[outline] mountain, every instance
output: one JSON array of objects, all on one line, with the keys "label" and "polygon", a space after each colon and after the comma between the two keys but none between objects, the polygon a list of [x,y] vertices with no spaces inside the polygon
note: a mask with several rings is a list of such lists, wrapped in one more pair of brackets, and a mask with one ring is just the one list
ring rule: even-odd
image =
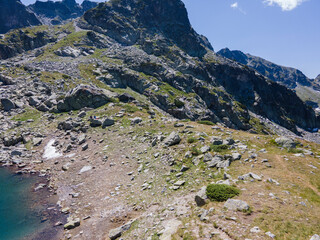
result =
[{"label": "mountain", "polygon": [[34,14],[35,13],[30,12],[21,2],[20,0],[0,0],[0,34],[1,34],[5,33],[11,29],[19,28],[36,25],[40,25],[41,23]]},{"label": "mountain", "polygon": [[300,70],[293,68],[281,66],[266,60],[262,58],[247,54],[237,50],[231,51],[227,48],[225,48],[216,53],[227,58],[238,62],[254,69],[271,80],[282,84],[287,87],[292,89],[296,88],[298,84],[309,87],[313,87],[320,90],[320,87],[317,83],[315,86],[313,80],[306,77]]},{"label": "mountain", "polygon": [[74,0],[51,1],[47,1],[45,2],[37,0],[34,4],[29,5],[28,8],[35,13],[44,24],[51,24],[55,25],[60,24],[64,21],[69,19],[76,18],[82,16],[84,12],[98,5],[96,4],[98,3],[86,0],[80,5]]},{"label": "mountain", "polygon": [[310,106],[317,109],[320,105],[320,84],[319,77],[316,79],[310,79],[303,74],[300,70],[288,67],[281,66],[266,60],[262,58],[250,55],[237,50],[231,51],[227,48],[221,50],[216,54],[218,54],[231,60],[238,62],[251,68],[255,70],[261,74],[269,79],[285,86],[289,88],[294,90],[300,98]]},{"label": "mountain", "polygon": [[35,233],[27,233],[34,239],[88,239],[92,240],[111,239],[260,239],[318,239],[320,217],[320,161],[320,133],[315,132],[320,125],[320,118],[292,90],[265,77],[250,67],[216,54],[206,38],[196,33],[190,23],[182,0],[111,0],[87,11],[83,16],[57,25],[52,24],[15,29],[0,36],[0,167],[8,166],[15,174],[31,174],[35,179],[31,194],[35,209],[41,204],[45,212],[36,211],[40,218]]},{"label": "mountain", "polygon": [[[75,22],[79,29],[75,31],[74,26],[69,24],[59,29],[45,28],[20,30],[14,34],[6,36],[4,41],[0,43],[0,58],[9,58],[32,48],[44,46],[42,55],[46,57],[41,61],[27,63],[29,71],[33,69],[46,72],[49,60],[51,65],[56,65],[57,58],[63,60],[65,56],[74,57],[71,62],[77,66],[90,65],[92,60],[90,56],[82,57],[82,53],[86,55],[95,52],[100,52],[94,61],[101,61],[95,71],[104,72],[97,78],[111,88],[130,88],[147,97],[152,103],[173,116],[180,119],[205,120],[222,123],[229,127],[247,130],[254,127],[255,122],[250,112],[266,117],[283,126],[296,132],[296,125],[302,128],[309,129],[320,126],[320,122],[314,111],[301,101],[294,92],[267,79],[253,70],[214,53],[211,45],[205,37],[196,33],[190,24],[184,4],[179,0],[151,0],[147,2],[135,0],[125,0],[119,1],[114,0],[104,3],[100,3],[97,7],[87,11],[80,20]],[[74,74],[73,78],[81,78],[80,74]],[[56,45],[45,45],[57,41]],[[63,72],[69,75],[70,71]],[[73,1],[67,3],[73,5]],[[62,38],[57,36],[66,36]]]}]

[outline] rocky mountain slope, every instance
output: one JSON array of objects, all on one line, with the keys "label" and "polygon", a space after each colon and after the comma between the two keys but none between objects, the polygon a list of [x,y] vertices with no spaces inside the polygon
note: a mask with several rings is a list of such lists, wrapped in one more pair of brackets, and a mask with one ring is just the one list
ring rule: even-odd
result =
[{"label": "rocky mountain slope", "polygon": [[45,24],[51,24],[55,25],[60,24],[64,21],[70,19],[76,18],[82,16],[84,12],[88,10],[97,6],[97,3],[92,1],[87,0],[83,1],[80,6],[75,0],[63,0],[61,1],[47,1],[45,2],[41,1],[37,1],[33,4],[29,5],[28,8],[35,13],[40,20]]},{"label": "rocky mountain slope", "polygon": [[318,108],[320,104],[320,82],[316,79],[310,79],[305,76],[300,70],[288,67],[284,67],[268,61],[262,58],[250,55],[237,50],[231,51],[227,48],[221,50],[216,54],[218,54],[227,58],[231,60],[236,61],[249,67],[255,70],[261,74],[269,79],[285,86],[289,88],[294,90],[300,98],[310,106],[314,108]]},{"label": "rocky mountain slope", "polygon": [[[320,134],[304,131],[319,126],[319,118],[293,91],[268,79],[252,69],[216,54],[206,38],[197,34],[190,24],[184,4],[179,0],[111,0],[88,11],[80,18],[63,25],[30,27],[11,31],[0,40],[0,163],[15,166],[19,173],[34,173],[48,178],[48,185],[35,186],[38,192],[47,187],[59,198],[58,205],[52,210],[68,217],[67,221],[52,223],[52,228],[59,229],[59,235],[48,235],[48,240],[65,239],[146,239],[150,240],[183,239],[299,239],[316,240],[319,234],[320,212],[319,152]],[[237,194],[227,201],[211,201],[207,186],[212,183],[221,184],[224,189],[233,185]]]},{"label": "rocky mountain slope", "polygon": [[[203,120],[209,120],[213,122],[221,122],[229,127],[248,130],[255,125],[254,119],[250,117],[250,111],[268,118],[281,125],[296,132],[296,125],[302,128],[310,129],[319,127],[319,119],[312,110],[299,99],[294,92],[271,81],[256,72],[237,63],[215,54],[205,37],[198,35],[192,28],[188,19],[186,9],[181,1],[152,1],[146,4],[141,1],[110,1],[86,12],[83,18],[73,24],[69,24],[64,27],[51,28],[45,27],[21,30],[7,34],[0,43],[0,56],[4,59],[37,47],[45,46],[42,50],[37,51],[35,61],[24,62],[29,74],[33,74],[37,71],[43,72],[48,71],[48,65],[53,65],[59,68],[63,64],[72,64],[93,70],[93,78],[113,88],[124,88],[129,87],[141,94],[145,95],[155,104],[163,110],[180,119]],[[76,67],[72,72],[63,71],[64,74],[70,75],[72,81],[82,77]],[[57,57],[62,63],[56,62]]]},{"label": "rocky mountain slope", "polygon": [[26,27],[31,26],[40,25],[41,23],[35,15],[35,14],[30,11],[22,4],[20,0],[0,0],[0,34],[1,34],[5,33],[11,29]]},{"label": "rocky mountain slope", "polygon": [[310,79],[303,74],[300,70],[288,67],[281,66],[271,62],[259,57],[248,54],[242,52],[237,50],[231,51],[227,48],[221,50],[216,53],[227,58],[238,62],[254,69],[271,80],[279,83],[289,88],[294,89],[296,88],[298,84],[303,86],[312,87],[316,90],[320,90],[320,86],[312,79]]}]

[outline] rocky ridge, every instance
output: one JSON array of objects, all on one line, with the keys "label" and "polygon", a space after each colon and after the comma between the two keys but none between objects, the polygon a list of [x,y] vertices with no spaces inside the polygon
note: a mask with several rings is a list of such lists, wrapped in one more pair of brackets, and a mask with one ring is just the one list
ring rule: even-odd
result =
[{"label": "rocky ridge", "polygon": [[40,25],[41,23],[35,15],[34,13],[30,11],[22,4],[20,0],[1,0],[0,3],[0,34],[6,33],[7,32],[11,29],[13,29],[31,26]]},{"label": "rocky ridge", "polygon": [[87,0],[83,1],[81,5],[74,0],[50,1],[43,2],[38,0],[33,4],[29,5],[28,8],[29,9],[36,14],[40,21],[44,24],[50,24],[55,25],[62,24],[64,21],[76,18],[81,16],[88,10],[97,6],[97,2]]},{"label": "rocky ridge", "polygon": [[281,66],[266,60],[262,58],[247,54],[237,50],[231,51],[227,48],[219,50],[218,54],[229,59],[240,63],[253,69],[269,79],[287,87],[288,88],[293,89],[302,100],[314,108],[318,107],[320,103],[319,99],[320,99],[319,91],[320,89],[319,81],[317,79],[310,79],[303,74],[300,70],[293,68]]}]

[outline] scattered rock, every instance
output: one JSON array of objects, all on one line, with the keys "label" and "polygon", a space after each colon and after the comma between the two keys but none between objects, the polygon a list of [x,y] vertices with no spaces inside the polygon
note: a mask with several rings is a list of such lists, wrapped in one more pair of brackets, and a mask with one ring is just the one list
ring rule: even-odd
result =
[{"label": "scattered rock", "polygon": [[102,121],[98,119],[90,118],[90,126],[93,127],[97,127],[102,126]]},{"label": "scattered rock", "polygon": [[32,141],[34,146],[39,146],[42,142],[43,139],[38,137],[35,137],[35,139],[34,137]]},{"label": "scattered rock", "polygon": [[134,117],[136,118],[131,119],[131,125],[135,125],[141,123],[142,122],[142,118],[138,117]]},{"label": "scattered rock", "polygon": [[6,111],[8,112],[15,108],[17,107],[15,105],[10,99],[6,98],[2,98],[0,101],[2,106],[5,112]]},{"label": "scattered rock", "polygon": [[64,229],[68,229],[67,230],[73,229],[79,226],[80,226],[80,218],[76,218],[70,221],[66,224],[64,225]]},{"label": "scattered rock", "polygon": [[297,144],[292,138],[284,137],[280,137],[276,139],[275,138],[275,142],[279,145],[285,148],[289,148],[288,149],[292,148],[296,148]]},{"label": "scattered rock", "polygon": [[228,199],[226,203],[225,202],[224,207],[228,209],[228,210],[237,211],[246,211],[250,209],[250,207],[245,201],[232,199]]},{"label": "scattered rock", "polygon": [[110,118],[105,118],[105,119],[102,124],[102,126],[103,128],[114,125],[115,122],[116,121]]},{"label": "scattered rock", "polygon": [[120,237],[121,237],[121,236],[124,232],[129,230],[131,226],[134,221],[133,219],[132,221],[131,221],[120,227],[113,229],[109,231],[109,236],[110,240],[114,240]]},{"label": "scattered rock", "polygon": [[269,232],[264,233],[271,238],[275,238],[276,237],[273,233]]},{"label": "scattered rock", "polygon": [[320,240],[320,236],[317,234],[313,235],[310,239],[311,240]]},{"label": "scattered rock", "polygon": [[168,137],[164,139],[163,144],[168,146],[172,146],[180,143],[181,139],[178,133],[174,132],[172,132]]},{"label": "scattered rock", "polygon": [[200,191],[196,194],[195,199],[197,206],[200,207],[204,206],[206,203],[207,198],[206,191],[206,186],[202,187]]}]

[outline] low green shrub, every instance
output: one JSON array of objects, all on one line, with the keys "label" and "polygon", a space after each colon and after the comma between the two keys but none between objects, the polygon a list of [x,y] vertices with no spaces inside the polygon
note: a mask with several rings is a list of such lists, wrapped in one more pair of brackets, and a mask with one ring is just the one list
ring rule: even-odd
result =
[{"label": "low green shrub", "polygon": [[223,184],[210,184],[207,186],[206,193],[207,197],[212,201],[216,201],[220,202],[228,200],[228,199],[238,195],[240,194],[240,190],[235,187]]},{"label": "low green shrub", "polygon": [[198,148],[194,147],[192,147],[191,150],[192,155],[197,156],[201,154],[201,152]]},{"label": "low green shrub", "polygon": [[187,140],[188,143],[193,143],[197,141],[198,140],[194,137],[189,137]]},{"label": "low green shrub", "polygon": [[210,148],[212,151],[217,152],[223,152],[228,150],[229,148],[229,146],[227,145],[211,145]]}]

